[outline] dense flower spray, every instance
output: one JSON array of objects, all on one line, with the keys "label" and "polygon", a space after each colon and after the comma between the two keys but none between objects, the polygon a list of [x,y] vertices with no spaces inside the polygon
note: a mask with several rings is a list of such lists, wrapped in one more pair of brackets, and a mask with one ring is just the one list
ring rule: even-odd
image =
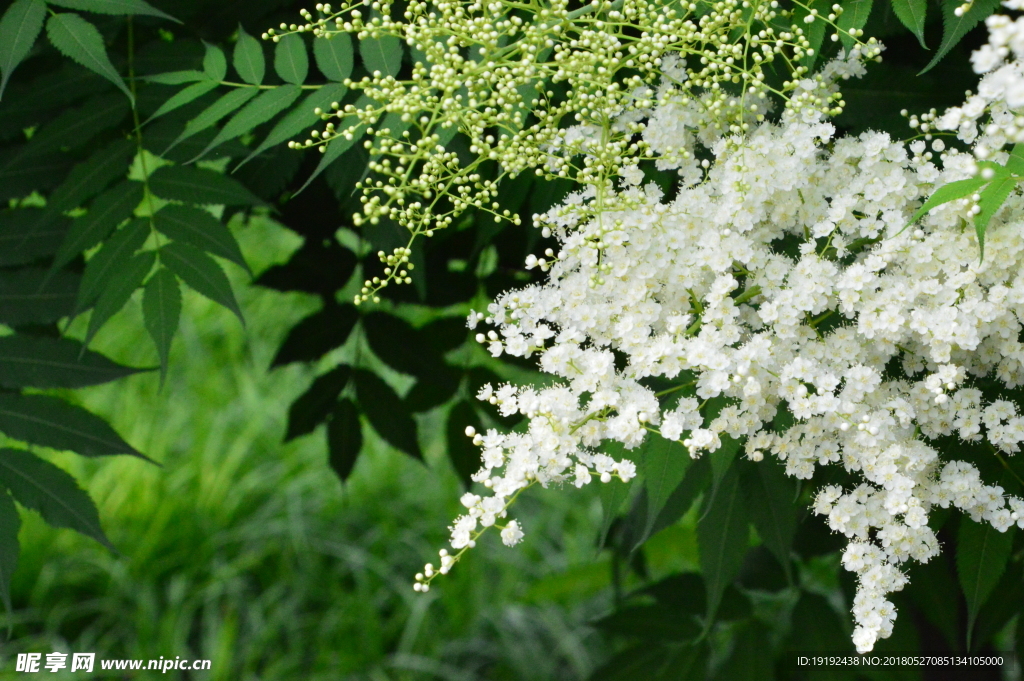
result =
[{"label": "dense flower spray", "polygon": [[[858,575],[853,642],[862,653],[890,634],[897,611],[886,596],[907,584],[907,563],[927,561],[940,551],[928,512],[953,506],[1001,531],[1024,524],[1024,501],[984,482],[972,463],[941,459],[933,440],[951,435],[988,444],[994,456],[1013,455],[1024,440],[1024,419],[1014,403],[978,388],[983,380],[1008,389],[1024,384],[1024,345],[1019,340],[1024,314],[1024,203],[1014,192],[988,228],[984,260],[970,222],[976,208],[970,199],[945,203],[908,228],[917,207],[938,187],[979,174],[976,156],[1005,163],[1002,145],[1020,135],[1009,92],[1024,81],[1016,59],[982,83],[983,96],[947,113],[939,127],[958,128],[962,140],[976,143],[973,154],[953,151],[929,134],[907,145],[878,132],[840,139],[819,111],[790,104],[777,123],[761,122],[743,135],[700,125],[694,100],[665,86],[657,106],[630,114],[647,120],[642,136],[650,149],[688,150],[658,163],[680,174],[676,196],[668,197],[627,165],[613,193],[588,186],[534,221],[560,242],[560,251],[527,262],[549,272],[544,283],[505,293],[469,321],[494,327],[477,337],[496,355],[535,356],[541,369],[562,379],[551,387],[486,386],[478,396],[507,415],[520,414],[530,420],[525,433],[467,432],[482,449],[483,467],[475,476],[493,495],[464,495],[467,512],[452,525],[451,548],[416,578],[419,591],[451,566],[485,529],[503,524],[502,539],[511,546],[524,536],[516,521],[502,521],[514,496],[529,485],[632,478],[636,468],[598,452],[608,440],[632,449],[651,436],[680,441],[693,457],[715,456],[724,436],[741,440],[750,460],[778,457],[790,475],[808,480],[817,466],[840,465],[863,479],[856,487],[825,486],[817,495],[813,510],[849,539],[842,565]],[[829,87],[839,78],[860,75],[857,50],[828,65],[808,89]],[[652,375],[694,384],[692,395],[664,399],[639,381]],[[994,45],[1006,44],[1008,18],[990,19]],[[790,411],[796,422],[783,432],[771,426],[780,408]],[[980,143],[973,124],[987,109],[990,120]],[[728,403],[713,419],[703,407],[716,397]],[[975,55],[975,64],[988,71],[995,65]],[[714,159],[697,163],[701,150]],[[1002,77],[998,93],[988,82]]]}]

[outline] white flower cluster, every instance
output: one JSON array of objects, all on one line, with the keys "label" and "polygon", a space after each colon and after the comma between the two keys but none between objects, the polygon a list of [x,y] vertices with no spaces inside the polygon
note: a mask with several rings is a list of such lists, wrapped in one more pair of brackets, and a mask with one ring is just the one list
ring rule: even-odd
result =
[{"label": "white flower cluster", "polygon": [[[1015,454],[1024,440],[1024,419],[1014,403],[991,394],[1024,385],[1024,198],[1012,194],[988,228],[983,262],[965,201],[950,202],[931,211],[914,229],[905,228],[920,203],[940,185],[972,176],[977,167],[973,155],[946,149],[941,140],[919,140],[905,146],[878,132],[836,140],[832,126],[791,107],[778,124],[762,123],[746,135],[707,139],[714,161],[688,168],[697,154],[679,155],[661,165],[679,169],[682,179],[673,197],[627,173],[615,197],[584,189],[540,219],[562,248],[537,261],[549,275],[544,283],[505,293],[469,323],[484,321],[496,328],[477,337],[496,355],[537,356],[541,369],[561,379],[549,387],[486,386],[479,396],[506,415],[521,414],[530,421],[524,433],[470,433],[483,452],[483,467],[473,478],[494,492],[492,497],[464,496],[468,513],[455,521],[445,572],[487,527],[496,523],[519,492],[529,485],[633,478],[635,466],[598,453],[602,443],[613,440],[631,450],[653,435],[680,441],[693,457],[714,456],[724,434],[742,440],[750,460],[774,454],[793,477],[811,479],[816,466],[839,464],[863,480],[855,489],[822,488],[813,509],[850,540],[842,563],[858,575],[853,643],[863,652],[891,633],[896,610],[886,596],[908,582],[902,567],[910,561],[926,562],[940,550],[927,518],[932,508],[953,506],[1001,531],[1024,524],[1024,501],[984,482],[974,464],[940,459],[936,439],[951,436],[984,444],[995,458]],[[652,148],[693,149],[701,132],[686,124],[686,102],[669,102],[651,113],[644,133]],[[678,381],[676,388],[657,393],[643,383],[652,376]],[[829,65],[832,78],[858,74],[856,62]],[[509,522],[501,536],[509,546],[523,537],[519,527]],[[784,429],[774,421],[781,409],[792,413],[793,425]],[[712,417],[704,407],[714,398],[727,404]]]}]

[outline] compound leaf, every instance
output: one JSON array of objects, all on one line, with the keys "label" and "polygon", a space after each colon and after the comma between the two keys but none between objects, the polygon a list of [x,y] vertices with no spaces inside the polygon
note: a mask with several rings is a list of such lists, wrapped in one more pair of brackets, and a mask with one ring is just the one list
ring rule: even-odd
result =
[{"label": "compound leaf", "polygon": [[321,118],[315,113],[315,109],[329,110],[330,104],[342,100],[348,89],[342,84],[328,84],[306,97],[300,104],[277,122],[264,141],[234,169],[236,170],[267,149],[290,139],[315,125]]},{"label": "compound leaf", "polygon": [[65,239],[55,257],[52,268],[57,269],[65,265],[82,252],[99,243],[123,221],[131,216],[143,197],[143,186],[140,182],[125,180],[105,192],[96,198],[87,213],[73,221]]},{"label": "compound leaf", "polygon": [[[163,151],[164,155],[183,141],[215,124],[220,120],[237,109],[258,94],[259,90],[255,88],[239,88],[225,94],[186,124],[184,131]],[[188,90],[197,86],[191,86],[185,90]]]},{"label": "compound leaf", "polygon": [[65,13],[52,15],[46,25],[49,40],[59,52],[86,68],[109,80],[125,94],[130,101],[134,101],[132,94],[111,62],[107,53],[102,36],[96,27],[76,14]]}]

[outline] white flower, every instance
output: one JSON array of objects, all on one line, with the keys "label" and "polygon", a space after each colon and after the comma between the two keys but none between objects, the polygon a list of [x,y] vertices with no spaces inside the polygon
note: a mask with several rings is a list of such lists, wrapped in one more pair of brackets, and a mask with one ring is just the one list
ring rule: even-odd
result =
[{"label": "white flower", "polygon": [[514,546],[520,542],[524,536],[517,521],[513,520],[512,519],[500,533],[502,541],[505,545],[510,547]]}]

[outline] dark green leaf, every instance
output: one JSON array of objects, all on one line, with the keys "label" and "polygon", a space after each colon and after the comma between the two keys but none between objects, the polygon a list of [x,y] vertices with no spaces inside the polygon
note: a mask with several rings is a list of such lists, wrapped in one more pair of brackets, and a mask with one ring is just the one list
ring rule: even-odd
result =
[{"label": "dark green leaf", "polygon": [[158,17],[180,23],[178,20],[154,7],[143,0],[48,0],[49,3],[67,8],[87,11],[102,14],[128,16],[126,15],[145,15]]},{"label": "dark green leaf", "polygon": [[143,297],[143,309],[145,325],[156,346],[161,364],[161,384],[166,375],[172,338],[178,326],[181,308],[181,294],[177,279],[168,269],[162,267],[150,278],[145,287]]},{"label": "dark green leaf", "polygon": [[102,36],[94,26],[76,14],[65,13],[52,15],[47,22],[47,34],[50,41],[62,54],[88,69],[107,79],[120,89],[132,101],[132,94],[108,57]]},{"label": "dark green leaf", "polygon": [[10,588],[11,578],[17,568],[19,549],[18,535],[21,525],[21,519],[13,500],[4,488],[0,493],[0,597],[7,612],[12,613],[10,594]]},{"label": "dark green leaf", "polygon": [[41,30],[47,7],[41,0],[16,0],[8,7],[0,21],[0,99],[1,99],[7,83],[14,70],[28,54]]},{"label": "dark green leaf", "polygon": [[101,527],[97,510],[93,502],[70,475],[56,466],[26,451],[7,448],[0,450],[0,483],[7,487],[15,499],[22,505],[39,513],[49,525],[60,528],[70,528],[95,539],[107,547],[111,546]]},{"label": "dark green leaf", "polygon": [[472,443],[472,438],[467,436],[465,431],[468,426],[472,427],[478,432],[482,432],[483,428],[479,418],[473,405],[466,401],[460,401],[454,405],[449,414],[447,425],[448,456],[464,487],[468,490],[472,483],[471,476],[481,468],[481,449]]},{"label": "dark green leaf", "polygon": [[64,240],[70,224],[70,220],[62,216],[41,224],[45,211],[37,208],[29,208],[0,212],[0,267],[28,264],[43,256],[53,255]]},{"label": "dark green leaf", "polygon": [[847,33],[840,33],[840,39],[846,50],[851,50],[855,43],[854,39],[846,34],[851,31],[864,28],[871,12],[872,6],[872,0],[847,0],[842,5],[843,12],[839,17],[836,23],[837,27]]},{"label": "dark green leaf", "polygon": [[158,230],[174,240],[186,243],[233,262],[251,273],[235,238],[227,227],[206,210],[189,206],[170,204],[160,209],[153,217],[154,223]]},{"label": "dark green leaf", "polygon": [[285,82],[302,86],[308,74],[308,56],[305,43],[298,34],[291,34],[282,37],[275,47],[274,63],[275,71]]},{"label": "dark green leaf", "polygon": [[227,72],[227,60],[222,50],[218,47],[208,43],[204,43],[206,49],[203,62],[203,68],[204,72],[209,79],[215,81],[223,81]]},{"label": "dark green leaf", "polygon": [[319,312],[303,319],[291,330],[272,361],[271,368],[294,362],[314,362],[328,352],[344,344],[347,340],[358,318],[354,305],[335,306],[329,305]]},{"label": "dark green leaf", "polygon": [[35,394],[26,395],[10,394],[0,394],[0,429],[11,438],[54,449],[73,451],[84,456],[98,456],[120,454],[129,454],[146,458],[122,439],[106,421],[84,409],[52,396]]},{"label": "dark green leaf", "polygon": [[85,341],[87,346],[102,326],[127,303],[133,293],[142,283],[151,270],[155,261],[155,253],[150,251],[133,255],[124,266],[119,276],[109,280],[106,287],[97,300],[90,318]]},{"label": "dark green leaf", "polygon": [[[240,107],[260,92],[254,87],[234,89],[221,97],[193,119],[189,121],[184,130],[163,152],[165,154],[183,141],[215,124],[223,118]],[[187,90],[197,86],[190,86]]]},{"label": "dark green leaf", "polygon": [[942,633],[948,646],[953,649],[961,645],[960,632],[961,618],[959,612],[959,599],[950,597],[957,592],[956,577],[953,570],[951,557],[947,551],[943,551],[937,556],[932,558],[925,564],[914,566],[912,583],[908,589],[908,595],[928,620],[933,625]]},{"label": "dark green leaf", "polygon": [[977,523],[967,517],[962,517],[960,524],[957,548],[956,561],[960,584],[966,599],[968,612],[968,645],[970,646],[972,631],[977,614],[985,603],[1006,567],[1012,550],[1013,538],[1013,531],[999,532],[988,523]]},{"label": "dark green leaf", "polygon": [[330,80],[338,82],[343,81],[350,76],[353,66],[353,51],[350,36],[346,33],[337,33],[328,38],[318,38],[313,41],[313,50],[316,63],[322,74]]},{"label": "dark green leaf", "polygon": [[[0,156],[0,201],[5,203],[10,199],[18,199],[28,196],[34,191],[46,192],[66,176],[70,163],[66,154],[58,153],[30,154],[20,154],[16,152]],[[48,218],[54,216],[53,211],[47,211]]]},{"label": "dark green leaf", "polygon": [[353,468],[362,446],[362,439],[361,426],[358,410],[350,399],[346,398],[336,404],[327,423],[327,438],[330,466],[342,481],[346,480]]},{"label": "dark green leaf", "polygon": [[1021,609],[1021,605],[1024,601],[1024,576],[1021,572],[1021,565],[1010,562],[993,591],[998,597],[988,599],[977,615],[972,637],[972,647],[976,650],[985,646],[1000,632]]},{"label": "dark green leaf", "polygon": [[240,167],[262,152],[271,147],[280,144],[313,127],[321,119],[314,113],[315,109],[329,110],[330,104],[341,100],[347,91],[345,85],[335,84],[328,84],[312,93],[290,112],[278,121],[267,137],[238,167]]},{"label": "dark green leaf", "polygon": [[748,522],[737,471],[734,466],[728,469],[721,482],[717,494],[706,496],[703,517],[697,528],[701,570],[705,578],[708,600],[707,622],[709,626],[714,620],[725,589],[739,572],[748,547]]},{"label": "dark green leaf", "polygon": [[244,318],[233,293],[230,283],[220,266],[209,256],[202,251],[186,243],[180,242],[173,242],[160,249],[161,262],[190,287],[213,301],[227,308],[237,316],[244,326]]},{"label": "dark green leaf", "polygon": [[135,152],[135,145],[131,141],[122,139],[104,146],[85,161],[76,165],[68,175],[66,179],[48,198],[46,208],[52,215],[79,207],[87,200],[102,191],[115,179],[125,177],[128,173],[128,166]]},{"label": "dark green leaf", "polygon": [[308,390],[297,398],[290,407],[285,442],[309,433],[327,418],[337,403],[340,394],[351,378],[351,369],[346,365],[342,365],[323,375],[316,378]]},{"label": "dark green leaf", "polygon": [[720,435],[721,447],[710,456],[713,479],[712,495],[715,493],[726,473],[732,466],[740,447],[739,441],[724,433]]},{"label": "dark green leaf", "polygon": [[943,37],[939,48],[930,62],[920,73],[924,73],[932,69],[966,34],[983,19],[992,14],[1000,4],[1000,0],[974,0],[969,10],[960,17],[955,16],[954,10],[961,4],[951,0],[947,0],[942,3],[943,19]]},{"label": "dark green leaf", "polygon": [[431,367],[442,361],[440,357],[434,354],[422,334],[408,323],[393,315],[382,312],[373,312],[362,317],[362,324],[374,354],[395,370],[404,373],[416,376],[420,376]]},{"label": "dark green leaf", "polygon": [[[599,488],[602,507],[602,523],[598,538],[598,547],[606,546],[607,536],[612,524],[617,517],[624,503],[629,496],[632,485],[614,478],[608,483],[602,483]],[[636,458],[642,458],[642,454],[635,450],[631,452],[619,443],[614,441],[607,441],[602,446],[601,451],[617,460],[625,458],[632,460]]]},{"label": "dark green leaf", "polygon": [[65,272],[50,272],[45,269],[33,268],[25,268],[13,271],[0,271],[0,322],[14,327],[29,324],[43,324],[52,323],[73,313],[80,276]]},{"label": "dark green leaf", "polygon": [[417,439],[416,426],[411,414],[391,387],[376,375],[366,370],[357,369],[353,372],[360,407],[379,436],[394,447],[415,458],[423,460]]},{"label": "dark green leaf", "polygon": [[454,396],[458,390],[462,379],[462,374],[440,360],[435,364],[425,366],[418,376],[416,384],[406,395],[404,401],[411,411],[416,413],[430,410],[446,402]]},{"label": "dark green leaf", "polygon": [[167,200],[180,201],[196,205],[259,205],[263,202],[236,180],[214,171],[190,166],[163,166],[155,171],[150,178],[150,187],[154,194]]},{"label": "dark green leaf", "polygon": [[129,218],[143,198],[143,186],[141,182],[125,180],[105,192],[96,198],[85,215],[74,220],[54,260],[53,269],[61,268],[79,254],[101,242],[108,235],[123,221]]},{"label": "dark green leaf", "polygon": [[76,313],[80,312],[93,303],[108,286],[112,280],[124,273],[125,266],[137,250],[143,246],[151,232],[148,219],[136,219],[114,234],[87,263],[77,297]]},{"label": "dark green leaf", "polygon": [[655,521],[673,492],[683,480],[688,469],[693,461],[684,447],[679,443],[650,433],[644,444],[638,461],[647,491],[648,506],[647,525],[644,532],[648,535]]},{"label": "dark green leaf", "polygon": [[204,81],[195,83],[181,90],[167,100],[150,116],[149,121],[164,115],[189,103],[209,92],[217,88],[220,84],[210,81]]},{"label": "dark green leaf", "polygon": [[25,157],[76,149],[90,142],[104,131],[119,125],[132,108],[120,95],[103,95],[93,98],[81,106],[69,109],[49,123],[41,127],[24,147],[22,153],[13,155],[7,163],[0,167],[0,172]]},{"label": "dark green leaf", "polygon": [[400,69],[402,58],[402,45],[400,40],[393,36],[383,36],[379,38],[367,38],[360,41],[360,52],[365,68],[372,74],[378,71],[383,75],[396,76]]},{"label": "dark green leaf", "polygon": [[269,120],[294,103],[301,94],[301,88],[296,85],[283,85],[263,92],[244,107],[230,119],[211,142],[192,161],[197,160],[214,148],[226,141],[245,134],[257,126]]},{"label": "dark green leaf", "polygon": [[797,507],[794,503],[797,487],[793,480],[785,475],[783,467],[776,462],[767,460],[751,465],[741,465],[741,484],[749,508],[761,509],[750,517],[766,547],[773,553],[785,570],[786,578],[791,581],[791,551],[797,523]]},{"label": "dark green leaf", "polygon": [[766,654],[765,645],[773,633],[766,625],[755,619],[751,619],[739,625],[735,632],[732,652],[718,670],[714,678],[721,681],[749,680],[768,681],[774,680],[773,660],[771,654]]},{"label": "dark green leaf", "polygon": [[209,81],[209,77],[204,71],[194,70],[183,70],[164,73],[153,74],[141,77],[145,81],[156,83],[170,85],[176,85],[201,81]]},{"label": "dark green leaf", "polygon": [[97,353],[85,350],[81,343],[71,339],[12,335],[0,338],[0,384],[9,388],[76,388],[109,382],[144,370],[120,365]]},{"label": "dark green leaf", "polygon": [[1005,201],[1016,186],[1018,181],[1016,177],[1004,174],[996,176],[980,193],[980,200],[978,204],[981,210],[975,217],[975,226],[979,244],[980,260],[984,255],[984,238],[989,223],[994,214],[1000,209]]},{"label": "dark green leaf", "polygon": [[906,28],[912,32],[918,40],[922,48],[927,49],[924,39],[924,31],[926,18],[927,4],[927,0],[893,0],[891,1],[893,11]]},{"label": "dark green leaf", "polygon": [[239,24],[238,36],[233,55],[233,64],[243,81],[255,85],[261,85],[265,75],[265,59],[260,41],[246,33],[243,27]]}]

